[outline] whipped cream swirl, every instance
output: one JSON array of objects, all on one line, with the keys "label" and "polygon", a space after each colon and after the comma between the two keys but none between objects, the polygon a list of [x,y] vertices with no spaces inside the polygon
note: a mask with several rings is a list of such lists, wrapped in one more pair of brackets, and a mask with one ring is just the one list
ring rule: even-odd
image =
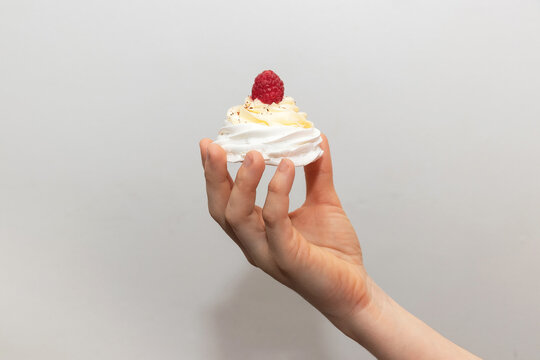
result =
[{"label": "whipped cream swirl", "polygon": [[282,158],[288,158],[297,166],[304,166],[318,159],[323,152],[319,145],[322,140],[319,130],[314,127],[312,123],[307,120],[307,115],[299,110],[293,98],[285,97],[280,103],[264,104],[257,99],[253,101],[249,96],[243,105],[235,106],[228,110],[225,125],[219,132],[215,143],[221,146],[227,153],[227,161],[232,162],[239,162],[243,161],[247,152],[254,150],[259,151],[268,165],[278,165]]}]

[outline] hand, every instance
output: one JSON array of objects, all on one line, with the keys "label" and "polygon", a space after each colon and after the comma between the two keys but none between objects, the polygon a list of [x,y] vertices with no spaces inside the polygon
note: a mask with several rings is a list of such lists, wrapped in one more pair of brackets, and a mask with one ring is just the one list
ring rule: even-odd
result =
[{"label": "hand", "polygon": [[379,359],[478,359],[474,355],[454,344],[405,310],[378,287],[368,276],[363,266],[361,249],[355,231],[342,208],[333,184],[331,159],[327,139],[323,136],[322,148],[324,153],[320,159],[304,168],[307,192],[304,204],[294,212],[289,213],[289,195],[294,179],[294,165],[289,159],[282,160],[269,184],[266,201],[262,209],[255,205],[256,190],[265,167],[263,157],[255,151],[249,152],[238,172],[234,183],[228,172],[225,151],[209,139],[203,139],[200,143],[202,161],[205,172],[209,211],[211,215],[242,250],[249,262],[297,292],[318,309],[343,332],[362,345]]},{"label": "hand", "polygon": [[293,163],[288,158],[281,161],[268,187],[268,194],[263,209],[255,205],[256,190],[265,167],[264,160],[258,152],[252,151],[248,153],[233,182],[227,170],[226,154],[224,150],[209,139],[203,139],[200,144],[203,165],[205,172],[209,211],[211,215],[242,250],[249,262],[300,294],[332,321],[338,321],[360,310],[370,302],[370,293],[366,273],[363,266],[361,249],[355,232],[341,205],[333,184],[332,165],[327,139],[323,136],[322,148],[324,153],[321,158],[305,167],[305,174],[307,191],[305,203],[296,211],[289,213],[289,194],[294,180],[295,170]]}]

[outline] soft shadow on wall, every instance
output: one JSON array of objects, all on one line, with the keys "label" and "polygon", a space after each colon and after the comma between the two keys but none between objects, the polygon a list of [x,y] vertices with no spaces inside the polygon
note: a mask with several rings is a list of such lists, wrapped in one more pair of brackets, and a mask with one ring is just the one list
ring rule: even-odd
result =
[{"label": "soft shadow on wall", "polygon": [[323,325],[327,320],[306,302],[292,291],[271,278],[258,269],[250,269],[230,290],[230,294],[224,296],[224,300],[209,310],[209,326],[212,332],[211,340],[214,351],[212,359],[254,359],[263,360],[288,359],[302,359],[323,360],[332,358],[330,350],[324,338]]}]

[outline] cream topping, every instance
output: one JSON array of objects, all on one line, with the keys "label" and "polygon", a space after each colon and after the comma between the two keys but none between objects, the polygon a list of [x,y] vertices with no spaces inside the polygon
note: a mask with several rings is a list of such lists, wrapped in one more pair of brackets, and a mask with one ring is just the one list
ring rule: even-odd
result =
[{"label": "cream topping", "polygon": [[234,106],[228,110],[225,125],[220,130],[215,143],[221,146],[226,152],[228,162],[242,162],[249,151],[256,150],[263,156],[266,164],[273,165],[278,165],[282,158],[288,158],[297,166],[304,166],[318,159],[324,153],[319,145],[322,140],[320,132],[307,118],[307,114],[300,111],[292,97],[284,97],[282,101],[278,103],[266,104],[248,97],[243,105]]},{"label": "cream topping", "polygon": [[296,126],[304,128],[310,128],[314,125],[307,119],[307,114],[299,111],[295,101],[292,97],[284,97],[282,101],[278,103],[266,104],[257,99],[253,100],[251,97],[247,97],[244,104],[235,106],[229,109],[227,113],[227,121],[233,124],[255,123],[270,126],[278,126],[282,125],[291,126]]}]

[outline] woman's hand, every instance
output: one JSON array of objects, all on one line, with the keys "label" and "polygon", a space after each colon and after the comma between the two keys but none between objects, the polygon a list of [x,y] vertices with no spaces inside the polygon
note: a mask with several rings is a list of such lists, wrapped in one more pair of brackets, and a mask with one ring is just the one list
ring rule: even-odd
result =
[{"label": "woman's hand", "polygon": [[289,160],[282,160],[269,184],[267,198],[262,209],[255,205],[256,190],[266,165],[261,155],[254,150],[248,153],[233,182],[228,172],[225,151],[209,139],[203,139],[200,144],[203,165],[205,172],[209,211],[211,215],[242,250],[249,262],[300,294],[320,311],[341,330],[366,348],[379,359],[478,359],[473,355],[454,344],[409,313],[382,291],[367,275],[363,266],[361,249],[355,232],[341,205],[333,184],[331,159],[327,139],[323,136],[322,148],[324,153],[320,159],[304,168],[307,192],[304,205],[289,214],[289,195],[294,179],[294,164]]},{"label": "woman's hand", "polygon": [[225,151],[207,138],[200,142],[201,154],[205,172],[209,211],[212,216],[232,239],[239,245],[249,262],[300,294],[332,321],[338,321],[365,307],[370,301],[370,289],[362,261],[362,255],[357,236],[341,205],[333,184],[331,159],[327,139],[323,136],[322,148],[324,152],[321,158],[305,167],[305,174],[307,191],[305,203],[295,211],[289,214],[289,194],[294,180],[295,168],[290,160],[282,160],[269,184],[266,201],[262,209],[255,205],[256,190],[265,168],[264,160],[258,152],[252,151],[248,153],[233,182],[228,172]]}]

